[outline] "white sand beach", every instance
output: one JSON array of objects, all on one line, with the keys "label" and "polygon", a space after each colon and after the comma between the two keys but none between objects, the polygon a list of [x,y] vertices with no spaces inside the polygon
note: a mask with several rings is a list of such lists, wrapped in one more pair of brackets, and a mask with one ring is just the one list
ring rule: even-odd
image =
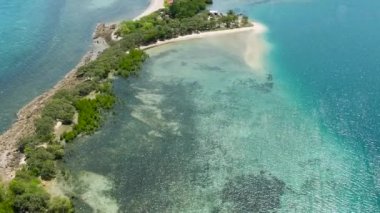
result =
[{"label": "white sand beach", "polygon": [[160,9],[164,8],[164,0],[151,0],[149,5],[146,10],[139,15],[132,20],[137,20],[154,12]]},{"label": "white sand beach", "polygon": [[234,53],[238,55],[243,58],[246,63],[259,78],[265,79],[267,72],[267,64],[265,59],[267,54],[270,50],[270,46],[266,41],[264,35],[267,31],[267,27],[263,24],[259,22],[252,22],[253,26],[249,27],[206,32],[195,34],[183,36],[163,41],[159,41],[153,44],[145,46],[141,46],[140,49],[145,50],[157,47],[168,44],[179,42],[192,40],[197,39],[202,39],[214,37],[218,37],[227,36],[225,39],[223,44],[220,43],[220,39],[214,41],[219,45],[224,45]]},{"label": "white sand beach", "polygon": [[261,34],[265,33],[267,28],[262,24],[254,21],[253,26],[249,27],[230,29],[222,30],[207,32],[202,32],[200,33],[183,36],[163,41],[159,41],[153,44],[145,46],[141,46],[140,49],[144,50],[160,46],[171,43],[190,40],[198,39],[216,36],[238,33],[251,31],[256,34]]}]

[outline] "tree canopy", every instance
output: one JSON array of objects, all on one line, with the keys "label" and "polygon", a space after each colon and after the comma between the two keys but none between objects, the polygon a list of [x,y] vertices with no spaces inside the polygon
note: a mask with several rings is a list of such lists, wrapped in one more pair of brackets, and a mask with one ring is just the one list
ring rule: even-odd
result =
[{"label": "tree canopy", "polygon": [[177,18],[181,19],[191,17],[195,15],[201,11],[206,9],[206,1],[204,0],[177,0],[173,2],[173,3],[169,8],[170,14],[172,18]]}]

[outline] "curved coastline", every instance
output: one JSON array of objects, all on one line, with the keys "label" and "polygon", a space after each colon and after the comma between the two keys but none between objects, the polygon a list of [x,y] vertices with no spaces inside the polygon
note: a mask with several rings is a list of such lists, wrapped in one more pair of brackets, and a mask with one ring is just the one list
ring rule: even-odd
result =
[{"label": "curved coastline", "polygon": [[153,44],[145,46],[141,46],[140,49],[145,50],[161,46],[167,44],[183,41],[198,39],[209,37],[211,37],[221,35],[226,35],[236,33],[251,31],[255,33],[256,34],[261,34],[266,32],[266,27],[262,24],[258,22],[252,22],[253,26],[240,28],[231,29],[215,31],[206,32],[202,32],[197,34],[193,34],[179,37],[167,40],[161,41],[159,41]]},{"label": "curved coastline", "polygon": [[133,19],[133,20],[137,20],[156,11],[160,9],[164,8],[164,6],[165,0],[151,0],[149,5],[148,6],[143,12]]},{"label": "curved coastline", "polygon": [[[46,103],[59,89],[70,88],[81,82],[76,77],[76,73],[78,68],[96,59],[100,52],[109,47],[104,38],[95,38],[96,33],[100,30],[101,23],[99,24],[96,29],[93,35],[94,36],[92,48],[85,54],[77,65],[72,70],[67,73],[63,79],[58,82],[54,87],[35,98],[21,109],[17,114],[17,119],[6,132],[0,135],[0,150],[3,150],[0,154],[0,178],[4,181],[10,181],[14,176],[16,171],[19,167],[23,156],[17,149],[17,142],[24,137],[30,134],[34,131],[34,120],[39,117],[39,115]],[[266,27],[260,23],[255,22],[253,26],[248,27],[224,30],[199,33],[158,42],[147,46],[141,46],[140,49],[144,50],[149,49],[167,44],[183,41],[228,34],[243,32],[252,31],[258,34],[262,34],[266,31]],[[164,7],[164,0],[151,0],[149,6],[139,15],[132,20],[137,20]]]}]

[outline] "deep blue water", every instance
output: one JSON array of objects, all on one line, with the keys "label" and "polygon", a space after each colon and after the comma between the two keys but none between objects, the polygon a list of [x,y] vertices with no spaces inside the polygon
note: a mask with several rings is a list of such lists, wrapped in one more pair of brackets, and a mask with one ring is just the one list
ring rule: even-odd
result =
[{"label": "deep blue water", "polygon": [[148,0],[131,1],[117,0],[110,1],[102,0],[42,0],[26,1],[18,0],[12,1],[0,0],[0,7],[0,128],[0,132],[4,131],[15,119],[15,115],[20,108],[35,97],[50,88],[81,60],[80,59],[89,48],[91,41],[91,35],[95,27],[96,23],[117,20],[121,18],[131,18],[143,11],[148,4]]}]

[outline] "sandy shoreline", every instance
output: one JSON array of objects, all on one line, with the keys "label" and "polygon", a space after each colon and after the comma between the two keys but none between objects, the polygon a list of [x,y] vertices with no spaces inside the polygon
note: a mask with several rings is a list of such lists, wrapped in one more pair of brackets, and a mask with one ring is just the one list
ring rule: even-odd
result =
[{"label": "sandy shoreline", "polygon": [[164,1],[166,0],[151,0],[149,6],[139,15],[132,20],[137,20],[154,12],[160,9],[164,8]]},{"label": "sandy shoreline", "polygon": [[[23,156],[20,152],[17,151],[17,142],[24,137],[29,135],[34,132],[34,121],[39,115],[47,101],[58,91],[65,88],[71,88],[81,82],[76,77],[76,73],[78,68],[97,58],[98,54],[108,47],[107,44],[103,38],[95,38],[93,42],[92,48],[85,54],[75,68],[66,74],[64,78],[57,83],[54,87],[34,99],[22,108],[17,114],[17,119],[7,131],[0,135],[0,179],[7,182],[13,178]],[[253,27],[240,28],[234,29],[215,31],[189,35],[176,38],[165,41],[160,41],[155,44],[139,47],[144,50],[160,46],[171,43],[188,40],[197,39],[214,36],[250,31],[260,34],[266,32],[266,27],[259,23],[255,22]],[[151,0],[151,1],[147,9],[133,20],[136,20],[164,7],[164,0]],[[100,25],[98,25],[94,35],[96,34]]]},{"label": "sandy shoreline", "polygon": [[179,37],[163,41],[159,41],[153,44],[145,46],[141,46],[140,49],[145,50],[153,48],[167,44],[183,41],[198,39],[217,36],[220,35],[225,35],[244,32],[252,31],[256,34],[260,34],[265,33],[267,29],[266,28],[263,24],[256,22],[252,22],[254,26],[239,28],[222,30],[206,32],[202,32],[197,34],[193,34]]}]

